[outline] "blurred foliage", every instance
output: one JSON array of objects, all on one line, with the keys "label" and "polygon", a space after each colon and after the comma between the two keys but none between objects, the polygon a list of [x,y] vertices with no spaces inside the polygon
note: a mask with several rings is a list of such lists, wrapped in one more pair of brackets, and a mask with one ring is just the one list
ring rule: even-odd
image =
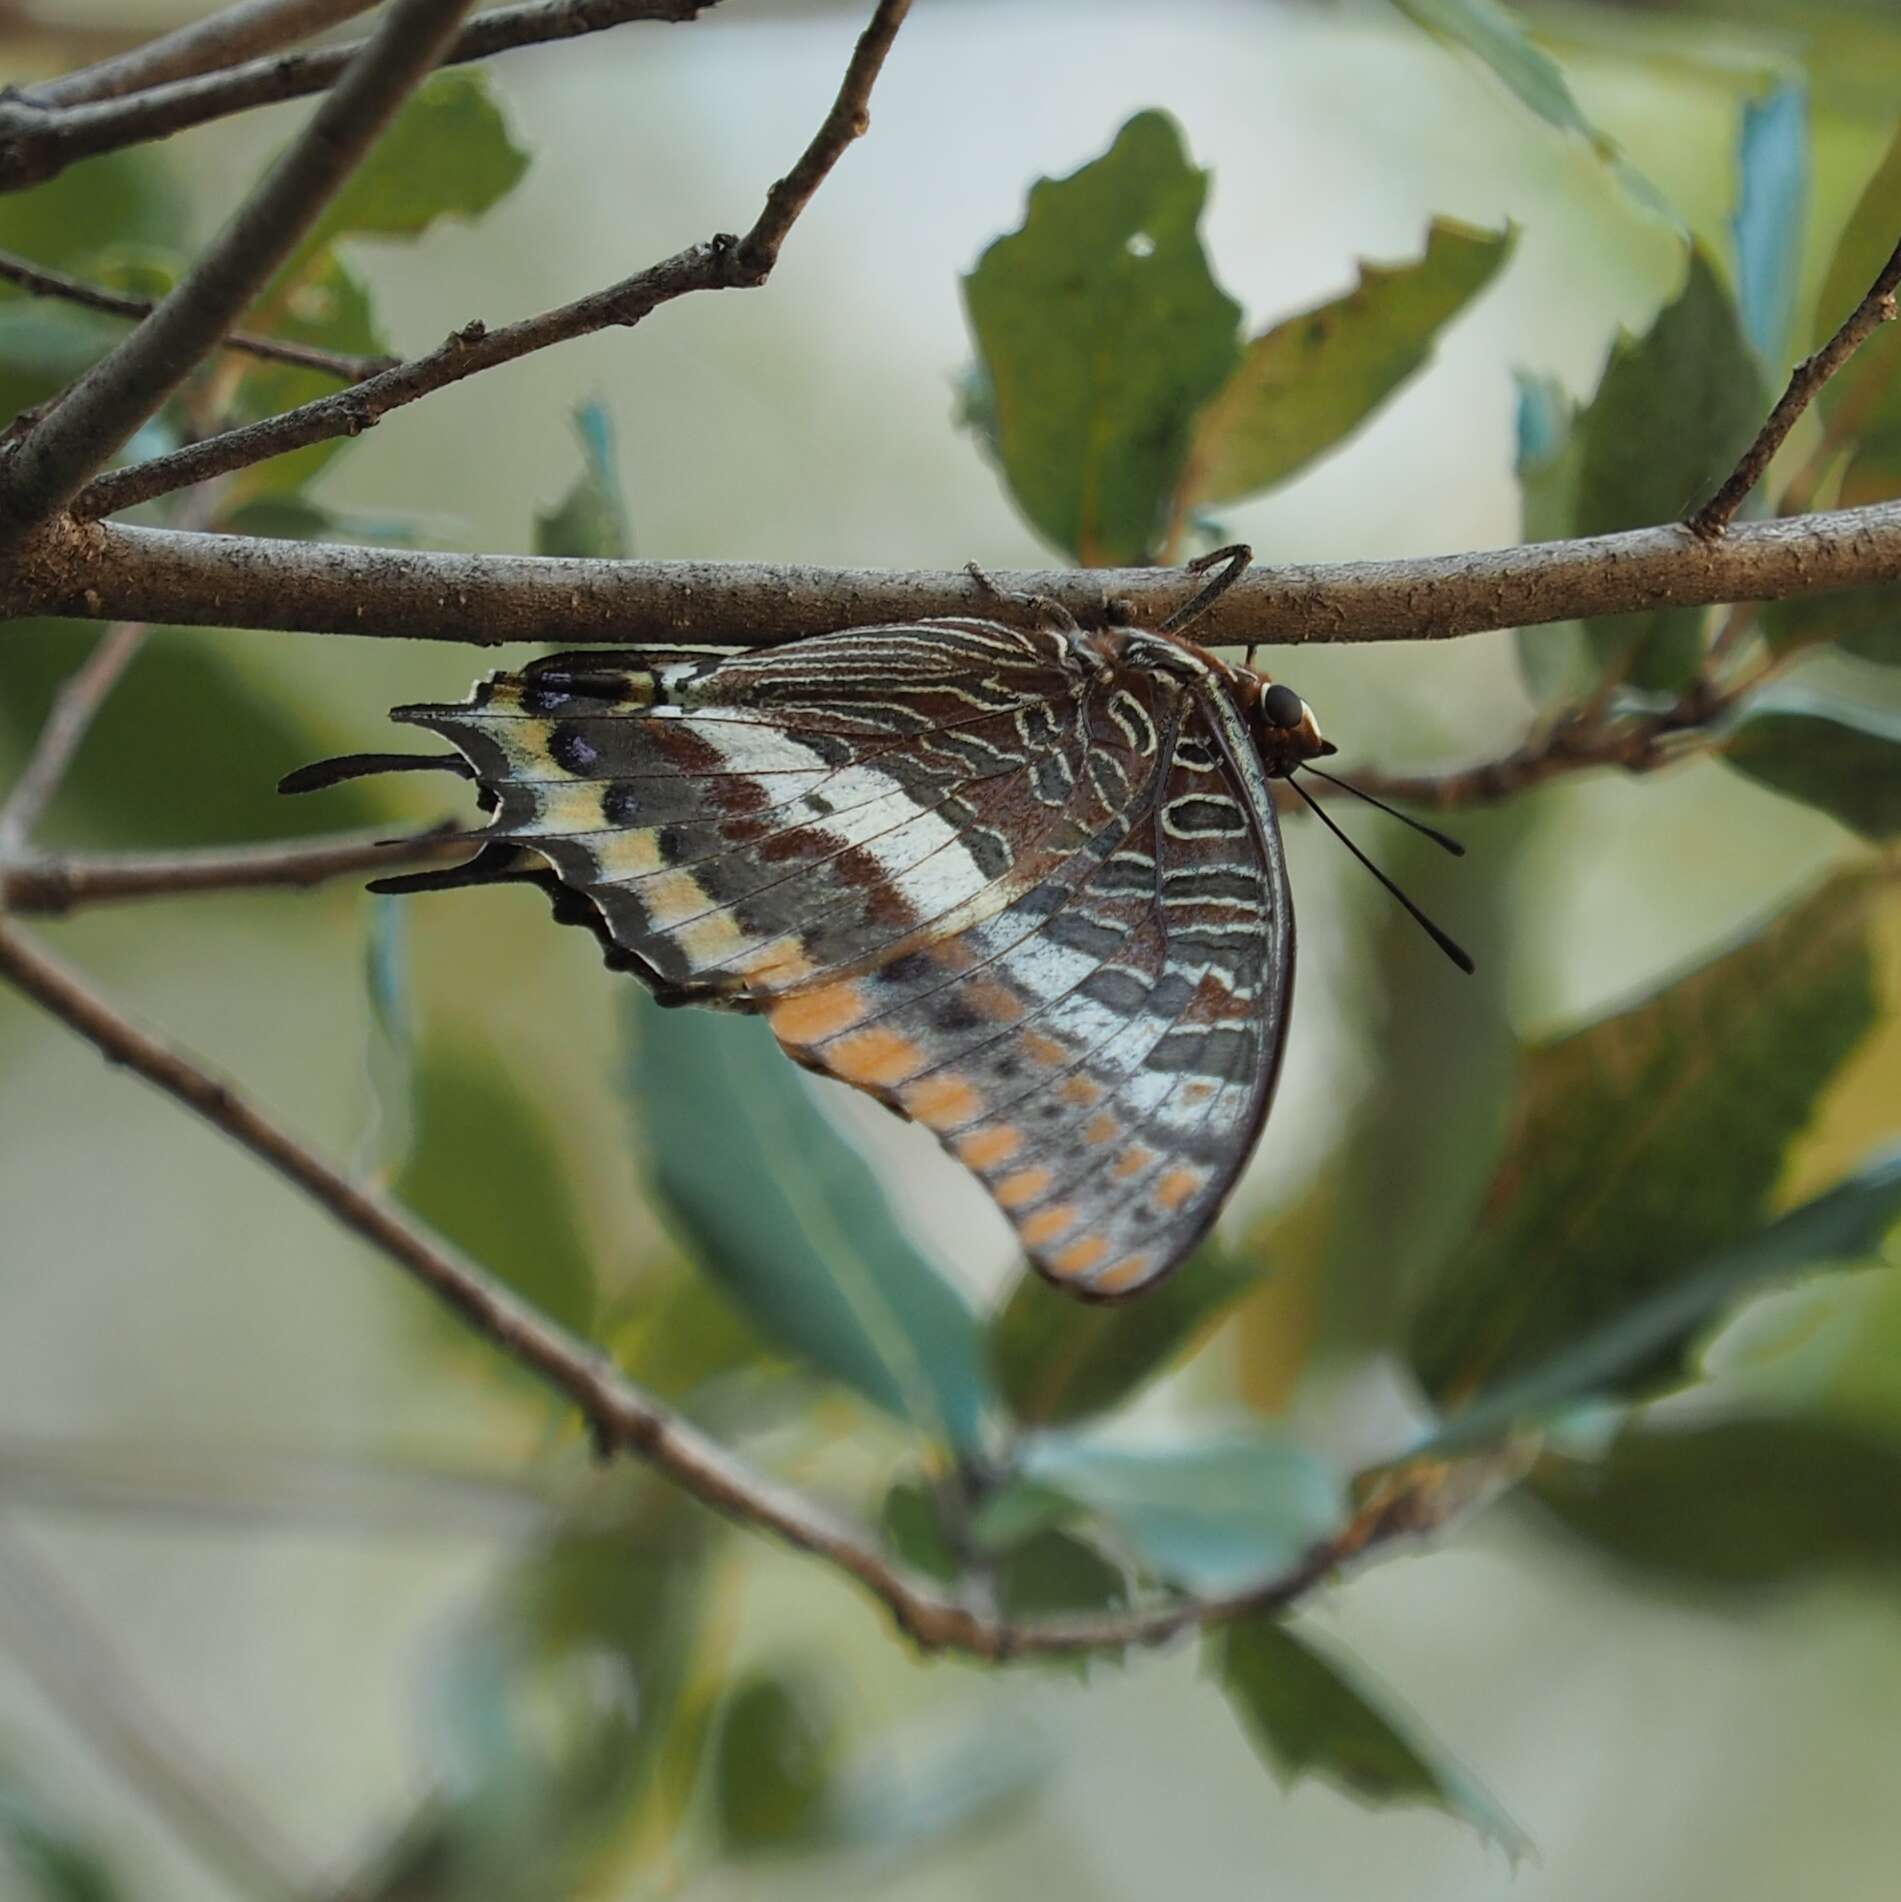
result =
[{"label": "blurred foliage", "polygon": [[[1821,1090],[1877,1020],[1879,1006],[1868,940],[1869,912],[1891,892],[1887,874],[1857,870],[1840,875],[1736,947],[1659,989],[1644,1002],[1523,1052],[1510,1134],[1473,1236],[1447,1257],[1411,1331],[1411,1358],[1431,1391],[1456,1400],[1531,1365],[1758,1227],[1768,1213],[1785,1152],[1809,1121]],[[1632,1381],[1656,1370],[1640,1365],[1624,1371]]]},{"label": "blurred foliage", "polygon": [[1234,1621],[1208,1641],[1210,1663],[1259,1752],[1284,1787],[1309,1774],[1323,1776],[1368,1803],[1425,1802],[1443,1808],[1504,1847],[1514,1861],[1531,1847],[1530,1840],[1489,1793],[1420,1729],[1415,1719],[1378,1702],[1359,1672],[1283,1622],[1261,1613]]},{"label": "blurred foliage", "polygon": [[[1415,838],[1384,840],[1380,860],[1479,953],[1479,978],[1459,985],[1398,913],[1365,927],[1356,1008],[1371,1072],[1314,1177],[1137,1303],[1085,1309],[1027,1275],[986,1320],[962,1290],[952,1238],[912,1235],[873,1172],[760,1024],[630,1000],[622,1071],[645,1185],[675,1236],[611,1283],[594,1249],[621,1208],[590,1207],[559,1103],[532,1068],[413,999],[397,906],[376,908],[365,940],[372,1123],[358,1165],[555,1320],[596,1337],[630,1375],[780,1467],[826,1460],[823,1479],[879,1500],[882,1537],[906,1564],[1015,1618],[1072,1617],[1270,1584],[1345,1523],[1356,1463],[1305,1400],[1324,1375],[1374,1370],[1397,1338],[1432,1403],[1415,1444],[1483,1451],[1530,1426],[1554,1443],[1528,1486],[1547,1518],[1639,1580],[1703,1594],[1897,1573],[1896,1305],[1834,1272],[1884,1261],[1901,1209],[1897,1154],[1818,1180],[1805,1144],[1832,1090],[1894,1024],[1896,1000],[1874,938],[1894,917],[1901,713],[1873,663],[1901,661],[1891,589],[1760,607],[1712,647],[1708,614],[1677,608],[1522,634],[1518,661],[1539,721],[1677,692],[1707,675],[1737,690],[1718,749],[1726,771],[1841,822],[1851,860],[1738,941],[1622,1006],[1529,1041],[1513,1034],[1521,849],[1549,808],[1534,796],[1458,821],[1473,856],[1455,871]],[[857,1688],[805,1652],[733,1660],[725,1530],[670,1489],[622,1468],[577,1477],[538,1392],[511,1379],[489,1398],[561,1484],[435,1657],[413,1810],[349,1885],[367,1899],[534,1896],[651,1882],[679,1843],[706,1858],[914,1851],[1033,1789],[1045,1755],[1001,1698],[921,1765],[881,1732],[863,1749]],[[974,357],[965,413],[1035,532],[1083,564],[1174,560],[1223,508],[1273,492],[1343,445],[1430,364],[1438,341],[1510,266],[1517,235],[1434,218],[1408,262],[1360,265],[1352,290],[1248,327],[1211,265],[1200,224],[1211,183],[1173,119],[1143,111],[1075,172],[1042,181],[963,283]],[[1539,335],[1517,341],[1517,465],[1528,540],[1669,522],[1707,494],[1757,424],[1796,344],[1829,336],[1893,247],[1901,152],[1896,133],[1839,235],[1815,224],[1817,154],[1848,63],[1832,12],[1805,73],[1780,39],[1735,51],[1732,215],[1683,251],[1683,284],[1578,393],[1550,375]],[[126,847],[285,836],[379,818],[381,796],[352,783],[321,801],[280,802],[272,784],[331,740],[263,663],[200,631],[159,630],[103,713],[49,834]],[[453,71],[424,88],[249,315],[250,327],[355,355],[389,348],[356,246],[415,239],[501,202],[527,164],[485,79]],[[1276,1777],[1318,1776],[1368,1801],[1434,1803],[1518,1854],[1525,1839],[1499,1807],[1366,1673],[1284,1622],[1255,1613],[1209,1639],[1209,1668]],[[162,167],[143,157],[94,161],[0,203],[0,246],[143,295],[175,281],[188,218]],[[1901,495],[1901,336],[1879,335],[1791,442],[1755,506]],[[1559,61],[1500,0],[1394,0],[1414,23],[1483,63],[1531,114],[1619,181],[1614,213],[1683,223],[1585,112]],[[1873,1316],[1868,1337],[1806,1395],[1763,1404],[1699,1344],[1745,1301],[1803,1278],[1804,1300]],[[266,534],[414,538],[420,522],[343,515],[312,485],[346,440],[249,470],[217,491],[211,526]],[[0,289],[0,397],[41,402],[125,334],[121,322]],[[633,550],[610,411],[577,407],[578,473],[531,525],[538,553],[621,558]],[[328,394],[335,378],[228,355],[196,376],[130,454]],[[0,1777],[3,1854],[50,1898],[101,1902],[121,1892],[88,1838]],[[9,631],[0,741],[22,753],[72,661],[70,629]],[[1214,1338],[1246,1347],[1238,1369],[1202,1362],[1137,1435],[1120,1413]],[[1200,1406],[1215,1390],[1290,1418],[1265,1424]],[[1735,0],[1756,18],[1788,22],[1788,0]]]}]

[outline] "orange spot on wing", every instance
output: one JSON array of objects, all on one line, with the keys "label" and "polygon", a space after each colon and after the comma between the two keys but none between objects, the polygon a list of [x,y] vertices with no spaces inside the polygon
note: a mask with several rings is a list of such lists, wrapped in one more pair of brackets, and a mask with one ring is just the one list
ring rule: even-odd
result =
[{"label": "orange spot on wing", "polygon": [[[734,960],[737,969],[762,989],[783,990],[812,976],[817,970],[795,940],[787,940],[756,950]],[[851,985],[825,986],[826,991],[854,989]]]},{"label": "orange spot on wing", "polygon": [[1146,1278],[1150,1270],[1151,1258],[1146,1254],[1136,1254],[1124,1258],[1095,1276],[1090,1284],[1091,1290],[1101,1293],[1118,1293]]},{"label": "orange spot on wing", "polygon": [[1035,1200],[1049,1188],[1053,1179],[1050,1170],[1039,1166],[1020,1170],[1003,1179],[993,1190],[994,1199],[1005,1209],[1016,1208]]},{"label": "orange spot on wing", "polygon": [[1022,1034],[1019,1047],[1034,1061],[1045,1065],[1054,1066],[1066,1063],[1071,1056],[1068,1047],[1059,1041],[1042,1033],[1033,1031]]},{"label": "orange spot on wing", "polygon": [[1103,1092],[1100,1086],[1085,1076],[1078,1074],[1065,1079],[1057,1088],[1057,1095],[1064,1101],[1074,1106],[1085,1107],[1091,1106],[1101,1098]]},{"label": "orange spot on wing", "polygon": [[941,1129],[953,1128],[982,1115],[984,1098],[969,1082],[953,1074],[933,1076],[904,1091],[901,1099],[905,1108],[914,1118],[930,1127]]},{"label": "orange spot on wing", "polygon": [[987,1126],[959,1139],[955,1151],[959,1159],[973,1169],[984,1170],[1004,1163],[1021,1145],[1021,1131],[1013,1125],[999,1123]]},{"label": "orange spot on wing", "polygon": [[1019,1225],[1018,1234],[1027,1247],[1035,1248],[1054,1240],[1072,1225],[1077,1215],[1073,1204],[1064,1203],[1037,1210]]},{"label": "orange spot on wing", "polygon": [[1046,1264],[1051,1271],[1063,1276],[1079,1275],[1091,1268],[1108,1252],[1109,1245],[1105,1236],[1091,1235],[1080,1239],[1068,1245],[1050,1258]]},{"label": "orange spot on wing", "polygon": [[925,1063],[925,1054],[915,1042],[890,1028],[875,1027],[840,1037],[823,1052],[822,1059],[828,1069],[847,1082],[864,1086],[895,1084],[916,1073]]},{"label": "orange spot on wing", "polygon": [[1163,1209],[1176,1210],[1189,1200],[1204,1179],[1200,1172],[1186,1167],[1175,1167],[1164,1174],[1154,1190],[1154,1199]]},{"label": "orange spot on wing", "polygon": [[1121,1123],[1110,1111],[1101,1111],[1085,1125],[1082,1133],[1085,1141],[1091,1144],[1101,1144],[1114,1139],[1120,1131]]},{"label": "orange spot on wing", "polygon": [[865,1014],[866,1002],[857,985],[843,982],[796,994],[771,1007],[767,1019],[775,1035],[783,1042],[801,1045],[811,1045],[847,1029]]},{"label": "orange spot on wing", "polygon": [[960,987],[961,1000],[979,1015],[992,1022],[1007,1023],[1015,1022],[1025,1014],[1025,1007],[1021,999],[1006,985],[994,980],[975,980]]},{"label": "orange spot on wing", "polygon": [[1141,1173],[1151,1166],[1158,1158],[1156,1152],[1139,1144],[1133,1144],[1119,1156],[1112,1169],[1113,1177],[1125,1179]]}]

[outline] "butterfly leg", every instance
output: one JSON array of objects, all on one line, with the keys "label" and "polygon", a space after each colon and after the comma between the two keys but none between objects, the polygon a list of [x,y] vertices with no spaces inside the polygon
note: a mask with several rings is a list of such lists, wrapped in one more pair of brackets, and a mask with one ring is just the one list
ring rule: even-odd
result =
[{"label": "butterfly leg", "polygon": [[1077,634],[1082,631],[1078,622],[1066,607],[1050,597],[1006,590],[973,560],[965,564],[966,571],[980,590],[993,601],[1026,607],[1032,611],[1044,625],[1066,634]]}]

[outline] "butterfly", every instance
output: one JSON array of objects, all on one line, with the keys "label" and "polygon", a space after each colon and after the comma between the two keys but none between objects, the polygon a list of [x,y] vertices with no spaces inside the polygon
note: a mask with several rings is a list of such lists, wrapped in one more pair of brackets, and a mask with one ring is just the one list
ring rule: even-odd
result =
[{"label": "butterfly", "polygon": [[1169,1274],[1207,1231],[1258,1141],[1282,1062],[1294,976],[1295,928],[1274,787],[1332,749],[1298,693],[1198,646],[1182,632],[1247,564],[1238,547],[1203,559],[1230,567],[1159,628],[1083,628],[1047,602],[1031,627],[971,615],[842,630],[764,647],[681,646],[560,653],[480,682],[467,702],[397,707],[391,716],[446,738],[454,755],[356,755],[291,774],[284,789],[303,791],[364,772],[441,766],[473,779],[490,818],[466,864],[378,880],[371,889],[401,893],[524,880],[552,896],[556,918],[592,929],[611,967],[632,972],[662,1001],[758,1013],[794,1062],[853,1086],[928,1129],[987,1188],[1038,1270],[1067,1291],[1096,1301],[1130,1297]]}]

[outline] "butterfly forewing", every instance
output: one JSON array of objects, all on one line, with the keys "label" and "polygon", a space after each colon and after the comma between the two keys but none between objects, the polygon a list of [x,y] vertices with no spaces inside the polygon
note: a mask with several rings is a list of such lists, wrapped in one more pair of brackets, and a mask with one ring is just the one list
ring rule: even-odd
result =
[{"label": "butterfly forewing", "polygon": [[927,1127],[987,1185],[1041,1271],[1078,1292],[1106,1298],[1133,1293],[1176,1265],[1209,1224],[1254,1143],[1278,1065],[1292,969],[1291,915],[1268,781],[1217,674],[1150,664],[1168,653],[1151,638],[949,621],[844,632],[759,651],[564,655],[486,683],[469,705],[400,709],[465,752],[496,812],[475,876],[522,876],[543,860],[609,946],[671,998],[759,1009],[795,1060],[861,1088]]}]

